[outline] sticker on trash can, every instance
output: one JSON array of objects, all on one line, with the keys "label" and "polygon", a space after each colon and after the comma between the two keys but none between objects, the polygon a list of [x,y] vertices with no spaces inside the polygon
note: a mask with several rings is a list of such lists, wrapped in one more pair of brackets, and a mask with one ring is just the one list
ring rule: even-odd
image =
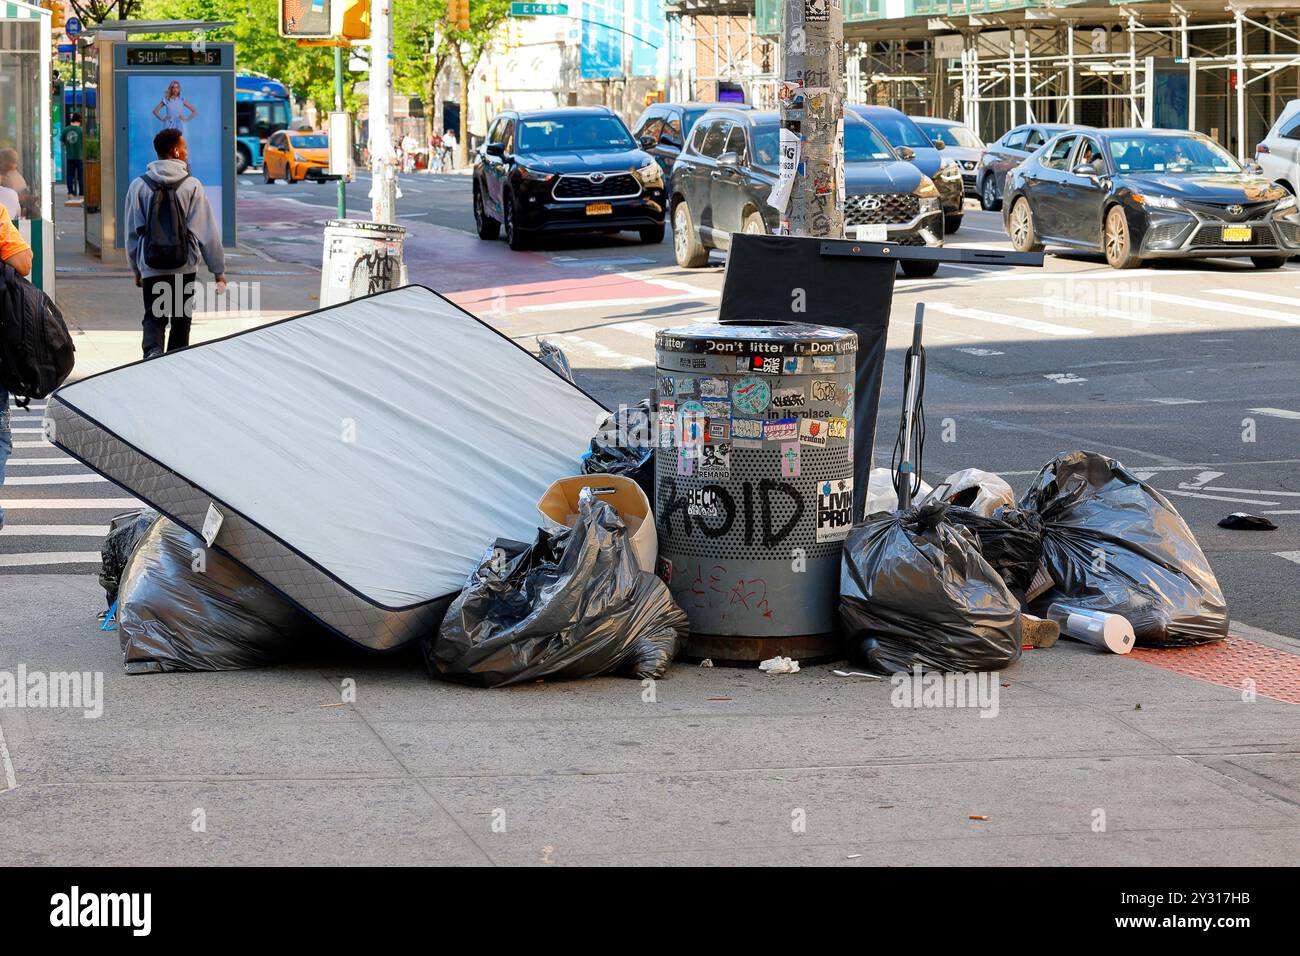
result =
[{"label": "sticker on trash can", "polygon": [[751,448],[760,447],[764,436],[764,422],[760,419],[732,417],[731,426],[731,439],[734,447],[747,447]]},{"label": "sticker on trash can", "polygon": [[778,375],[782,373],[783,361],[779,356],[754,356],[750,357],[741,357],[737,359],[737,371],[750,371],[765,374]]},{"label": "sticker on trash can", "polygon": [[686,511],[689,516],[699,518],[724,518],[724,507],[717,489],[711,488],[690,489],[686,494]]},{"label": "sticker on trash can", "polygon": [[706,399],[702,403],[705,416],[710,420],[720,420],[724,419],[729,420],[732,415],[732,403],[728,401]]},{"label": "sticker on trash can", "polygon": [[803,360],[798,357],[791,356],[784,359],[782,365],[782,373],[789,375],[800,374],[803,370]]},{"label": "sticker on trash can", "polygon": [[792,388],[780,388],[772,391],[771,408],[787,411],[806,407],[806,396],[803,387],[794,387]]},{"label": "sticker on trash can", "polygon": [[786,418],[764,422],[764,438],[769,441],[783,441],[799,438],[799,420],[795,418]]},{"label": "sticker on trash can", "polygon": [[689,453],[689,449],[682,447],[677,450],[677,476],[688,477],[695,475],[695,466],[697,459]]},{"label": "sticker on trash can", "polygon": [[833,417],[828,420],[828,437],[834,439],[842,439],[847,438],[848,432],[848,420],[845,418]]},{"label": "sticker on trash can", "polygon": [[712,443],[729,440],[730,436],[730,421],[727,419],[715,419],[711,417],[706,420],[705,442]]},{"label": "sticker on trash can", "polygon": [[675,395],[680,397],[694,395],[696,386],[696,379],[692,377],[679,377],[674,379],[675,385]]},{"label": "sticker on trash can", "polygon": [[781,463],[781,477],[799,477],[801,472],[801,445],[797,442],[786,442],[781,445],[780,459]]},{"label": "sticker on trash can", "polygon": [[730,478],[731,469],[730,465],[731,451],[730,443],[711,444],[702,446],[697,471],[698,477],[705,479],[725,479]]},{"label": "sticker on trash can", "polygon": [[657,384],[657,394],[661,397],[672,398],[675,394],[676,389],[675,380],[672,376],[659,376]]},{"label": "sticker on trash can", "polygon": [[813,373],[833,373],[837,371],[837,359],[833,357],[814,357],[810,360]]},{"label": "sticker on trash can", "polygon": [[675,439],[676,429],[676,404],[672,402],[659,402],[657,415],[658,447],[673,447],[676,443]]},{"label": "sticker on trash can", "polygon": [[833,381],[823,380],[813,380],[811,384],[811,391],[812,401],[823,402],[842,405],[846,398],[843,388]]},{"label": "sticker on trash can", "polygon": [[680,443],[684,446],[698,445],[703,442],[704,436],[706,415],[702,403],[695,401],[681,402],[677,407],[678,435]]},{"label": "sticker on trash can", "polygon": [[817,490],[817,514],[815,536],[816,542],[829,542],[842,540],[848,536],[852,522],[853,478],[840,479],[821,482]]},{"label": "sticker on trash can", "polygon": [[828,430],[826,419],[810,418],[800,419],[799,428],[799,440],[801,444],[809,446],[822,448],[826,447]]},{"label": "sticker on trash can", "polygon": [[701,398],[708,399],[728,399],[728,383],[725,379],[715,378],[703,378],[698,380]]},{"label": "sticker on trash can", "polygon": [[755,376],[749,376],[736,382],[732,390],[732,401],[736,411],[749,415],[755,415],[760,414],[766,410],[771,402],[772,392],[770,384],[763,379]]}]

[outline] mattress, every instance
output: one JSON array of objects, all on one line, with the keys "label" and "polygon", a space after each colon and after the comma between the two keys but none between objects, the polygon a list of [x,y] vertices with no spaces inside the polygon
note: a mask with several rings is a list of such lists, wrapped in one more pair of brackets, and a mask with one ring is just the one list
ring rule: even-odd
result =
[{"label": "mattress", "polygon": [[89,377],[58,389],[47,402],[46,431],[55,445],[198,535],[217,527],[210,544],[241,563],[327,627],[361,646],[381,650],[399,648],[432,627],[496,537],[531,541],[540,519],[535,505],[552,481],[574,473],[605,408],[499,332],[425,287],[407,286],[292,318]]}]

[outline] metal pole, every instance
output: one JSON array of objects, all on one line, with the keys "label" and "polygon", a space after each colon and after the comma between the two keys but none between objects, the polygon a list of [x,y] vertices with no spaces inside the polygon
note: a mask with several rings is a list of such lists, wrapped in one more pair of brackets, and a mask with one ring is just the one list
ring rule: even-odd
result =
[{"label": "metal pole", "polygon": [[1067,25],[1067,56],[1068,68],[1067,91],[1067,123],[1072,124],[1076,123],[1075,114],[1075,49],[1074,22],[1070,21]]},{"label": "metal pole", "polygon": [[392,103],[392,25],[390,0],[371,0],[371,58],[368,89],[369,105],[368,135],[371,164],[371,178],[372,221],[390,224],[395,223],[396,173],[392,137],[393,108]]},{"label": "metal pole", "polygon": [[[335,96],[335,109],[340,112],[344,110],[343,48],[337,45],[334,50]],[[346,205],[346,180],[341,178],[336,182],[337,216],[340,220],[347,218]]]},{"label": "metal pole", "polygon": [[842,4],[833,0],[784,0],[781,51],[782,82],[777,94],[781,112],[782,155],[787,158],[793,150],[793,170],[787,164],[786,181],[793,172],[789,200],[782,213],[782,229],[792,235],[843,238],[843,113],[845,60]]},{"label": "metal pole", "polygon": [[1246,121],[1245,108],[1245,73],[1243,31],[1243,13],[1237,8],[1234,12],[1235,26],[1236,60],[1235,70],[1236,74],[1237,144],[1238,161],[1245,162]]}]

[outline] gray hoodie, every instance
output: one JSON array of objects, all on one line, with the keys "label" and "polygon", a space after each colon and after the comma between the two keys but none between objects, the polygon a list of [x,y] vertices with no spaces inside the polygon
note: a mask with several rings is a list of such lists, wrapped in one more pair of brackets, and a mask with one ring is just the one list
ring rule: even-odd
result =
[{"label": "gray hoodie", "polygon": [[[191,176],[176,189],[182,208],[186,210],[188,226],[194,242],[191,247],[187,267],[162,271],[147,266],[144,259],[143,236],[147,228],[149,208],[154,192],[140,177],[131,182],[125,202],[125,231],[127,256],[136,271],[143,277],[196,272],[200,254],[210,272],[215,276],[224,274],[224,254],[220,231],[201,183]],[[148,173],[153,179],[165,183],[180,182],[188,172],[186,164],[175,159],[158,159],[147,165]]]}]

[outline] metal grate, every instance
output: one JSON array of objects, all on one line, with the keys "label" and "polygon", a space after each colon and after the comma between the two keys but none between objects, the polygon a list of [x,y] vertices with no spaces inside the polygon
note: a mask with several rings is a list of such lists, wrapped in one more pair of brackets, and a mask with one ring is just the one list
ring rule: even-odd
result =
[{"label": "metal grate", "polygon": [[634,196],[641,191],[637,180],[628,173],[608,174],[601,182],[594,182],[586,175],[573,176],[567,175],[561,177],[554,188],[555,199],[604,199]]},{"label": "metal grate", "polygon": [[1188,227],[1188,223],[1182,223],[1170,223],[1158,225],[1149,229],[1144,240],[1149,246],[1176,240]]},{"label": "metal grate", "polygon": [[[1209,217],[1228,222],[1244,222],[1259,218],[1272,209],[1274,202],[1247,204],[1219,204],[1184,201],[1183,205],[1204,217]],[[1229,208],[1237,208],[1239,212],[1230,212]]]},{"label": "metal grate", "polygon": [[900,223],[910,221],[919,214],[919,198],[912,193],[892,193],[848,196],[845,202],[845,225],[862,225]]}]

